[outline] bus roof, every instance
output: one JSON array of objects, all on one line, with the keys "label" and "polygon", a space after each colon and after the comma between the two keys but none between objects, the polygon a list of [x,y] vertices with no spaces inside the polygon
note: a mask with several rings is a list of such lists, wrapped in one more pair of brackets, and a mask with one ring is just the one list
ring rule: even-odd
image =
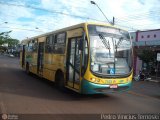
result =
[{"label": "bus roof", "polygon": [[75,28],[87,25],[91,24],[89,25],[98,25],[107,26],[111,26],[115,28],[117,28],[117,26],[113,26],[109,24],[104,23],[92,22],[85,22],[83,23],[82,23],[74,25],[60,29],[49,32],[36,36],[22,40],[21,43],[26,43],[31,40],[37,38],[43,37],[51,34],[64,31],[69,30],[71,30]]}]

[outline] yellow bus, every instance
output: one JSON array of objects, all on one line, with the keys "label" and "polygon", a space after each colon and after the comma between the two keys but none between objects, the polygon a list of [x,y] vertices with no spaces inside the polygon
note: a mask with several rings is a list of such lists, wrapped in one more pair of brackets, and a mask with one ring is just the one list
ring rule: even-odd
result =
[{"label": "yellow bus", "polygon": [[131,86],[133,73],[133,59],[132,42],[130,36],[128,32],[119,28],[109,25],[105,24],[93,23],[83,23],[76,25],[44,34],[31,38],[22,41],[22,50],[20,54],[20,64],[22,68],[26,70],[27,73],[31,72],[50,81],[54,81],[56,86],[60,88],[68,88],[79,93],[86,94],[94,94],[111,92],[120,91],[124,91],[128,90]]}]

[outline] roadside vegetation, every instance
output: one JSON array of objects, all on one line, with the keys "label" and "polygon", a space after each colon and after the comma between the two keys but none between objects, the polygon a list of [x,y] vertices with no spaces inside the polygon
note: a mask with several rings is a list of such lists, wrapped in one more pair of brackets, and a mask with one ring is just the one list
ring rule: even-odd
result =
[{"label": "roadside vegetation", "polygon": [[1,32],[0,35],[0,53],[9,53],[7,54],[13,53],[17,53],[16,48],[19,43],[19,40],[11,38],[9,34],[13,31],[8,31],[6,32]]}]

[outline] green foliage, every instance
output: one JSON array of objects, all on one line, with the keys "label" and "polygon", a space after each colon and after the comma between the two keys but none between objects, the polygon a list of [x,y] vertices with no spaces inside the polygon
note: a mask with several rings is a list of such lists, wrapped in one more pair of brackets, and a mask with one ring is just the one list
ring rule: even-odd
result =
[{"label": "green foliage", "polygon": [[12,47],[13,46],[18,45],[19,41],[20,40],[10,38],[8,39],[6,39],[6,43],[8,43],[8,47]]},{"label": "green foliage", "polygon": [[141,54],[138,55],[138,57],[146,63],[148,63],[154,60],[155,54],[156,53],[150,50],[143,50]]},{"label": "green foliage", "polygon": [[8,44],[8,47],[11,47],[17,45],[19,42],[19,40],[11,38],[9,35],[9,33],[13,32],[11,31],[7,31],[9,32],[4,32],[0,33],[0,46],[2,46],[4,44]]}]

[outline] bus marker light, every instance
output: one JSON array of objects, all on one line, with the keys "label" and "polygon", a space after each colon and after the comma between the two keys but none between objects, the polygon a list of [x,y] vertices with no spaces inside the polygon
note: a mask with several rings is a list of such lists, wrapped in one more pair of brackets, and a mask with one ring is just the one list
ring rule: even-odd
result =
[{"label": "bus marker light", "polygon": [[91,81],[95,81],[97,79],[94,78],[90,78]]},{"label": "bus marker light", "polygon": [[110,88],[118,88],[118,85],[110,85]]}]

